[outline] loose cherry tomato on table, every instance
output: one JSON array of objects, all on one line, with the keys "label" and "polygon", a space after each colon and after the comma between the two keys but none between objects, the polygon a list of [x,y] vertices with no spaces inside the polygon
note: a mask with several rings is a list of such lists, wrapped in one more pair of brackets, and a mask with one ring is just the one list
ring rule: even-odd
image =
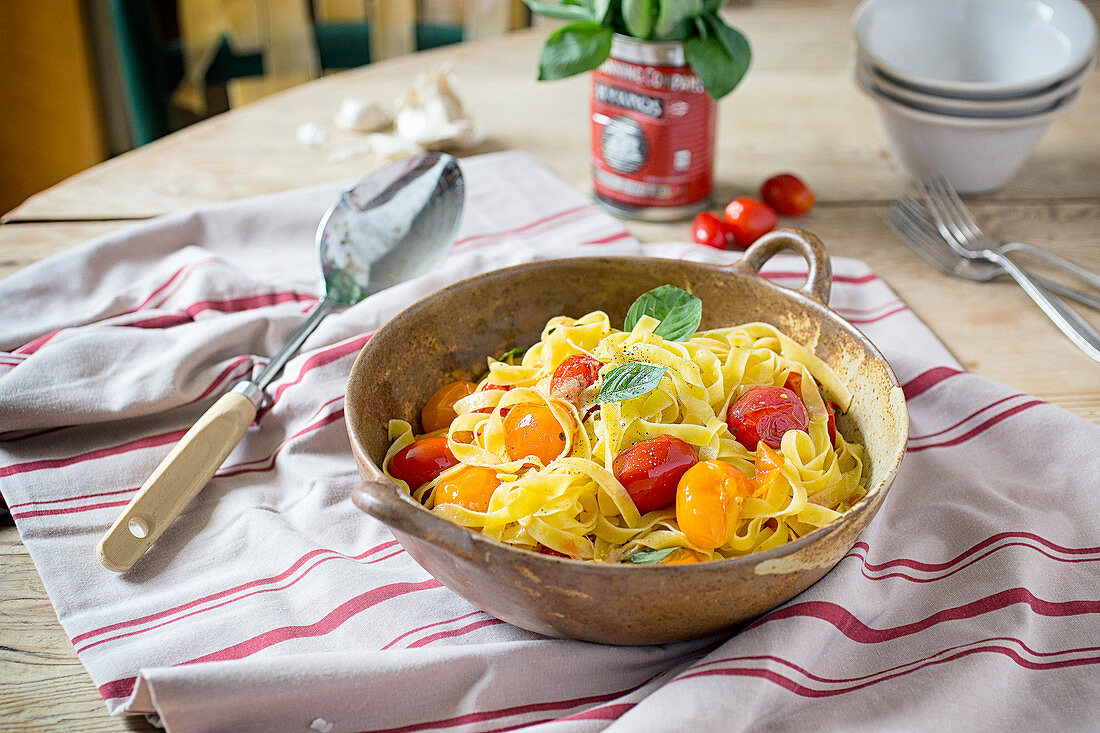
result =
[{"label": "loose cherry tomato on table", "polygon": [[602,363],[593,357],[586,354],[578,354],[567,357],[559,364],[551,378],[550,395],[576,404],[579,400],[584,391],[597,381]]},{"label": "loose cherry tomato on table", "polygon": [[678,483],[675,502],[677,524],[689,542],[702,549],[715,549],[727,543],[733,535],[740,515],[740,500],[752,495],[753,487],[741,471],[730,464],[722,461],[704,461],[694,465],[683,474]]},{"label": "loose cherry tomato on table", "polygon": [[694,242],[724,250],[729,248],[733,242],[733,237],[724,220],[710,212],[702,212],[695,216],[692,225],[692,234]]},{"label": "loose cherry tomato on table", "polygon": [[785,216],[800,216],[810,211],[815,203],[815,196],[805,183],[795,176],[790,174],[780,174],[767,179],[762,186],[761,191],[763,200],[776,212]]},{"label": "loose cherry tomato on table", "polygon": [[809,422],[807,412],[798,395],[787,387],[759,386],[750,389],[728,408],[726,419],[728,428],[738,441],[749,450],[754,450],[761,439],[773,448],[779,448],[784,434],[789,430],[805,430]]},{"label": "loose cherry tomato on table", "polygon": [[389,474],[406,482],[414,490],[436,478],[445,470],[459,463],[449,449],[445,435],[418,439],[399,451],[393,457],[388,466]]},{"label": "loose cherry tomato on table", "polygon": [[744,196],[736,198],[727,205],[724,212],[724,221],[734,241],[735,246],[741,249],[745,249],[761,236],[774,229],[778,221],[776,214],[767,204],[751,197]]},{"label": "loose cherry tomato on table", "polygon": [[436,390],[428,400],[421,412],[421,421],[424,432],[428,433],[447,428],[457,415],[454,409],[454,402],[473,393],[477,387],[474,383],[465,381],[457,381],[445,385]]},{"label": "loose cherry tomato on table", "polygon": [[699,460],[696,451],[688,442],[666,434],[636,443],[619,454],[613,461],[613,473],[626,490],[642,514],[669,506],[675,502],[677,484],[684,473]]},{"label": "loose cherry tomato on table", "polygon": [[[835,418],[836,404],[831,400],[826,400],[825,405],[827,413],[827,432],[830,440],[830,444],[835,444],[836,436],[836,423]],[[790,372],[787,377],[783,386],[793,391],[802,399],[802,375],[797,372]]]},{"label": "loose cherry tomato on table", "polygon": [[486,512],[493,493],[500,484],[495,469],[479,466],[465,466],[436,485],[434,497],[435,504],[455,504],[473,511]]},{"label": "loose cherry tomato on table", "polygon": [[528,456],[535,456],[544,464],[548,464],[559,456],[564,450],[567,441],[566,429],[558,420],[548,405],[541,403],[522,403],[511,407],[503,422],[506,452],[511,460],[520,460]]}]

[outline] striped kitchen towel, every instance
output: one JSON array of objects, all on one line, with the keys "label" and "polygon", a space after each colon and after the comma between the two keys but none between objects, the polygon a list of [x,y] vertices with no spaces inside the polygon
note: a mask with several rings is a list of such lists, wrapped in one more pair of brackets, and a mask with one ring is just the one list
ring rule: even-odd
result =
[{"label": "striped kitchen towel", "polygon": [[[541,638],[490,617],[442,586],[408,557],[385,527],[356,509],[348,497],[358,478],[342,421],[344,385],[353,360],[372,332],[407,305],[444,285],[486,270],[542,258],[594,254],[636,254],[730,263],[739,255],[686,244],[639,244],[614,220],[523,153],[507,152],[463,160],[469,195],[455,251],[443,269],[380,293],[326,320],[270,388],[271,402],[210,484],[132,571],[118,576],[99,565],[93,551],[101,535],[171,446],[218,395],[273,354],[319,297],[313,230],[340,187],[324,186],[171,215],[93,240],[0,282],[0,488],[67,633],[112,713],[156,713],[171,731],[500,731],[624,731],[1089,729],[1100,719],[1100,450],[1100,428],[1053,406],[967,373],[884,282],[860,262],[835,257],[832,307],[866,333],[889,358],[908,396],[912,439],[901,471],[879,515],[836,569],[806,592],[734,633],[687,643],[631,648]],[[764,276],[797,288],[806,276],[802,260],[781,256],[769,263]]]}]

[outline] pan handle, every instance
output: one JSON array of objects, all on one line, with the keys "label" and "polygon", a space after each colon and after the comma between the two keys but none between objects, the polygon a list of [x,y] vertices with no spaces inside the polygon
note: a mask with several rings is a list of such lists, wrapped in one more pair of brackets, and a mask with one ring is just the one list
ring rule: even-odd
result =
[{"label": "pan handle", "polygon": [[764,235],[758,239],[746,251],[744,257],[732,266],[733,269],[752,276],[758,276],[763,265],[774,255],[785,250],[794,250],[803,256],[809,267],[806,282],[797,290],[827,306],[831,290],[832,276],[830,259],[820,239],[809,231],[796,228],[783,228]]},{"label": "pan handle", "polygon": [[396,483],[386,478],[368,478],[352,491],[352,500],[358,508],[390,527],[409,534],[417,534],[419,529],[418,524],[415,520],[416,508],[406,493]]}]

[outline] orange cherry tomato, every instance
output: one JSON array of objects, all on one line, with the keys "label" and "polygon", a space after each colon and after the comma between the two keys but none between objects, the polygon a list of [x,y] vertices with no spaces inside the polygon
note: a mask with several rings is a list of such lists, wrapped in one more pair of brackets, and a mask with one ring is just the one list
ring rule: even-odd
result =
[{"label": "orange cherry tomato", "polygon": [[773,475],[776,470],[782,467],[785,461],[782,455],[768,446],[766,442],[760,441],[756,447],[754,484],[755,483],[758,490]]},{"label": "orange cherry tomato", "polygon": [[723,219],[710,212],[700,212],[694,219],[692,225],[692,234],[694,242],[720,249],[729,249],[733,241],[732,234]]},{"label": "orange cherry tomato", "polygon": [[675,501],[677,484],[685,472],[698,462],[697,452],[691,445],[678,438],[666,434],[636,443],[619,454],[613,461],[613,473],[626,490],[641,514],[671,506]]},{"label": "orange cherry tomato", "polygon": [[528,456],[535,456],[545,465],[556,459],[564,450],[567,440],[566,427],[561,424],[547,405],[542,403],[522,403],[511,407],[503,422],[506,452],[511,460],[520,460]]},{"label": "orange cherry tomato", "polygon": [[396,453],[388,465],[389,474],[406,482],[414,490],[438,477],[442,472],[458,463],[449,448],[445,435],[418,439]]},{"label": "orange cherry tomato", "polygon": [[474,383],[465,381],[457,381],[444,385],[435,391],[424,406],[421,412],[421,421],[424,432],[428,433],[447,428],[457,415],[454,409],[454,402],[473,393],[477,387]]},{"label": "orange cherry tomato", "polygon": [[[830,444],[835,444],[836,436],[836,425],[835,418],[836,404],[831,400],[826,400],[825,405],[827,413],[827,432],[830,440]],[[785,380],[784,387],[793,391],[802,399],[802,375],[797,372],[790,372]]]},{"label": "orange cherry tomato", "polygon": [[740,512],[740,499],[751,496],[753,489],[747,478],[737,468],[723,461],[702,461],[689,468],[680,479],[676,492],[676,517],[679,528],[691,543],[703,549],[714,549],[726,544],[733,535]]},{"label": "orange cherry tomato", "polygon": [[736,198],[727,205],[724,211],[724,219],[737,248],[745,249],[762,235],[773,230],[777,224],[778,220],[776,213],[766,204],[754,198],[745,196]]},{"label": "orange cherry tomato", "polygon": [[808,186],[797,177],[791,174],[780,174],[767,179],[763,184],[761,190],[762,199],[775,211],[785,216],[800,216],[810,211],[815,204],[815,196]]},{"label": "orange cherry tomato", "polygon": [[750,450],[755,450],[758,442],[762,440],[774,448],[779,448],[784,434],[789,430],[805,430],[809,422],[807,412],[798,395],[789,388],[772,386],[758,386],[750,389],[728,408],[726,420],[727,426],[738,442]]},{"label": "orange cherry tomato", "polygon": [[602,363],[598,360],[586,354],[571,355],[563,360],[555,370],[551,379],[550,394],[555,397],[575,403],[579,401],[584,391],[597,381]]},{"label": "orange cherry tomato", "polygon": [[488,510],[490,500],[495,490],[500,484],[494,469],[478,466],[465,466],[439,483],[435,489],[435,504],[455,504],[473,511],[484,512]]}]

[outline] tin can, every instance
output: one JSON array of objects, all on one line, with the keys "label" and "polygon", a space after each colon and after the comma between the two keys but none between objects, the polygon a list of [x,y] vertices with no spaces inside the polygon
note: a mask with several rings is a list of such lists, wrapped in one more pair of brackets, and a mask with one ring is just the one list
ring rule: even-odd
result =
[{"label": "tin can", "polygon": [[683,43],[674,42],[649,42],[615,34],[609,58],[592,75],[591,118],[591,149],[593,184],[596,200],[618,216],[657,221],[669,221],[687,218],[707,207],[713,184],[716,105],[686,61]]}]

